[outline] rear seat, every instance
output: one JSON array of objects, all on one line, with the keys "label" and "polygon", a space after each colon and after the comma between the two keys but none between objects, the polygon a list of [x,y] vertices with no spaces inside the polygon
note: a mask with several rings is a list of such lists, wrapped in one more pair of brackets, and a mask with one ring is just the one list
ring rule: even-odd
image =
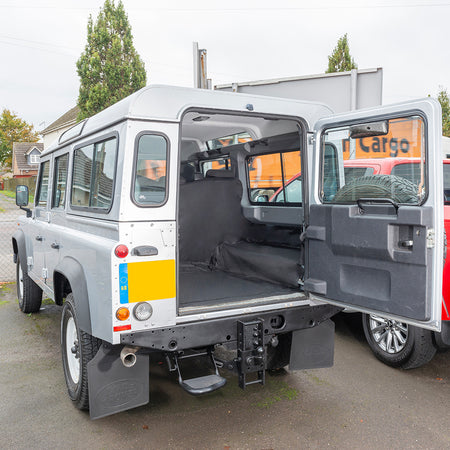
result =
[{"label": "rear seat", "polygon": [[250,224],[243,216],[241,210],[242,186],[239,180],[235,178],[231,171],[221,171],[226,173],[219,176],[216,171],[208,171],[205,179],[180,184],[179,203],[179,255],[182,262],[209,262],[216,246],[223,242],[235,242],[248,235]]},{"label": "rear seat", "polygon": [[211,269],[221,270],[242,277],[258,279],[297,288],[301,270],[300,263],[301,249],[286,248],[250,242],[252,236],[256,235],[257,227],[267,227],[250,224],[242,215],[241,200],[243,191],[240,181],[235,178],[232,171],[222,170],[209,170],[203,180],[193,181],[192,173],[186,177],[186,183],[180,184],[179,205],[179,255],[181,263],[209,263]]}]

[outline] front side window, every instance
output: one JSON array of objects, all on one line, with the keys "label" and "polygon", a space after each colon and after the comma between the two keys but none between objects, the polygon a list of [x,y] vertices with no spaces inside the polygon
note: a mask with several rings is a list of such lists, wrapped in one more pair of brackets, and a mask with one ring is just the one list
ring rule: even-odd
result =
[{"label": "front side window", "polygon": [[[322,138],[322,158],[320,195],[324,203],[352,203],[360,199],[385,198],[400,203],[421,204],[426,195],[425,177],[426,173],[425,160],[424,121],[419,115],[328,129],[324,132]],[[333,159],[335,164],[329,164]]]},{"label": "front side window", "polygon": [[35,204],[37,206],[41,206],[45,207],[47,204],[48,193],[49,181],[49,175],[50,161],[46,161],[41,164],[40,176],[39,177],[38,190],[37,188],[38,193],[36,197]]},{"label": "front side window", "polygon": [[166,198],[167,192],[167,142],[165,138],[159,135],[145,134],[138,137],[137,150],[135,165],[135,175],[132,196],[135,203],[140,206],[155,206],[163,204]]},{"label": "front side window", "polygon": [[52,204],[52,208],[57,208],[64,207],[65,203],[66,193],[67,173],[68,167],[68,154],[55,158],[54,183]]},{"label": "front side window", "polygon": [[115,169],[117,150],[117,139],[113,138],[101,142],[90,144],[84,147],[78,148],[74,151],[71,203],[72,206],[77,207],[94,208],[102,210],[109,210],[112,204]]},{"label": "front side window", "polygon": [[251,203],[267,203],[275,206],[286,205],[301,205],[302,199],[301,158],[300,151],[291,151],[285,152],[258,155],[248,158],[247,162],[248,166],[249,193]]}]

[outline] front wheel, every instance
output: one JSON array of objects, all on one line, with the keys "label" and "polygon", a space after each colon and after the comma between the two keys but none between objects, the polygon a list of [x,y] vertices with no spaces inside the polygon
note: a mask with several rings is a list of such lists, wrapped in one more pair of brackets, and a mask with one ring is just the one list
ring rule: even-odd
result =
[{"label": "front wheel", "polygon": [[34,313],[39,311],[42,303],[42,289],[29,277],[27,268],[23,269],[21,264],[20,257],[17,255],[16,272],[16,280],[17,294],[20,310],[25,313]]},{"label": "front wheel", "polygon": [[377,358],[384,363],[392,367],[400,367],[404,369],[410,369],[419,367],[427,363],[432,359],[436,352],[436,347],[433,340],[433,333],[432,331],[408,325],[399,321],[388,319],[373,315],[363,314],[362,319],[363,327],[366,339],[372,351]]},{"label": "front wheel", "polygon": [[88,377],[87,372],[87,364],[96,354],[101,344],[101,340],[94,337],[80,329],[78,323],[73,295],[71,292],[67,297],[62,313],[61,326],[61,344],[63,368],[69,396],[77,408],[84,410],[89,409]]}]

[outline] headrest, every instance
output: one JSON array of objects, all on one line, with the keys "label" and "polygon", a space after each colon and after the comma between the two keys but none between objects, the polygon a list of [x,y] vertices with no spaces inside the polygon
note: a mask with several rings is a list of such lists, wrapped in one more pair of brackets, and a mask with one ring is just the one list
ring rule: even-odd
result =
[{"label": "headrest", "polygon": [[195,168],[190,164],[183,164],[181,167],[180,175],[186,182],[190,182],[194,181],[195,177]]},{"label": "headrest", "polygon": [[206,178],[234,178],[234,174],[233,171],[229,170],[219,169],[209,169],[206,173]]}]

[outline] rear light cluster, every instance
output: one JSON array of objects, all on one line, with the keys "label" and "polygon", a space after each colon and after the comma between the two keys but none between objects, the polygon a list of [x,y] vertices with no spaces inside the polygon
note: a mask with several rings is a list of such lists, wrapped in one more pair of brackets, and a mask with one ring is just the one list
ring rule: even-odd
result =
[{"label": "rear light cluster", "polygon": [[[133,315],[135,319],[139,321],[143,321],[147,320],[152,316],[153,310],[151,305],[145,302],[140,302],[135,305],[133,309]],[[120,321],[127,321],[130,317],[130,310],[126,307],[121,307],[116,310],[116,318]],[[126,325],[114,326],[114,331],[122,331],[131,329],[131,323]]]}]

